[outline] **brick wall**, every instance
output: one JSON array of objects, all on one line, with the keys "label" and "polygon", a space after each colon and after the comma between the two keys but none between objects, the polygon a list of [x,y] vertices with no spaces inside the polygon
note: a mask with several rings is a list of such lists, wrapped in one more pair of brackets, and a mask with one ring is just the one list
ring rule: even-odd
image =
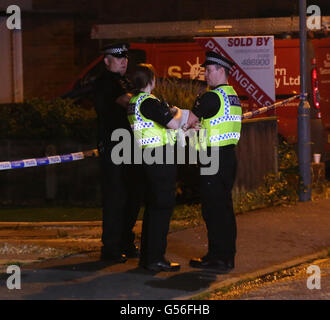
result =
[{"label": "brick wall", "polygon": [[74,27],[73,20],[68,18],[54,17],[39,15],[31,15],[23,18],[23,23],[22,27],[23,35],[23,63],[24,85],[24,93],[26,97],[39,96],[43,96],[50,98],[60,94],[65,84],[71,81],[74,73]]},{"label": "brick wall", "polygon": [[23,45],[23,64],[24,86],[24,96],[28,98],[38,96],[42,96],[48,98],[53,98],[65,92],[68,86],[86,66],[99,56],[99,42],[90,39],[90,32],[93,21],[90,19],[80,19],[80,17],[70,14],[44,14],[40,13],[28,14],[23,15],[22,21]]}]

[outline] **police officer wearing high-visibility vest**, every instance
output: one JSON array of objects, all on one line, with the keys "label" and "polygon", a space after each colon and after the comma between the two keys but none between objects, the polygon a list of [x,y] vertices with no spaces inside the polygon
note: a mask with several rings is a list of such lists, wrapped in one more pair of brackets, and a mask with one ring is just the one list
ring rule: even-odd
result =
[{"label": "police officer wearing high-visibility vest", "polygon": [[237,164],[235,152],[235,145],[239,142],[241,127],[241,105],[236,92],[228,83],[229,72],[234,63],[225,57],[209,50],[206,54],[206,59],[204,63],[206,80],[210,89],[196,100],[188,121],[188,126],[192,126],[194,122],[201,121],[201,132],[206,132],[206,139],[201,139],[200,149],[205,143],[212,162],[212,148],[219,160],[219,169],[215,175],[200,175],[200,182],[202,206],[202,214],[208,231],[208,252],[204,257],[190,259],[190,266],[197,268],[211,268],[222,272],[226,272],[234,268],[234,262],[236,250],[236,224],[231,193],[235,179]]},{"label": "police officer wearing high-visibility vest", "polygon": [[102,73],[96,80],[94,84],[94,104],[97,115],[98,125],[98,148],[100,157],[103,215],[101,259],[111,263],[124,263],[129,257],[136,258],[139,256],[139,252],[134,243],[135,236],[133,230],[140,207],[139,189],[134,187],[138,185],[131,182],[135,174],[134,167],[122,164],[118,165],[112,162],[111,154],[112,150],[118,142],[111,141],[111,136],[114,130],[121,128],[122,129],[131,130],[127,117],[127,109],[130,98],[128,80],[125,75],[128,63],[128,51],[129,45],[126,43],[116,43],[103,47],[104,61],[104,69]]},{"label": "police officer wearing high-visibility vest", "polygon": [[[144,160],[142,164],[146,186],[145,207],[143,222],[141,241],[141,251],[140,266],[152,271],[176,271],[180,269],[180,264],[166,260],[165,256],[170,220],[175,204],[176,166],[174,162],[170,163],[166,163],[166,147],[170,151],[174,151],[175,138],[172,130],[166,129],[178,129],[181,123],[182,113],[180,109],[176,108],[176,113],[171,112],[170,108],[150,93],[155,86],[155,73],[153,67],[147,64],[140,64],[136,69],[131,78],[133,87],[135,88],[128,110],[128,118],[134,132],[134,136],[142,151]],[[146,153],[157,155],[157,153],[164,156],[155,163],[150,164],[146,163],[145,157]]]}]

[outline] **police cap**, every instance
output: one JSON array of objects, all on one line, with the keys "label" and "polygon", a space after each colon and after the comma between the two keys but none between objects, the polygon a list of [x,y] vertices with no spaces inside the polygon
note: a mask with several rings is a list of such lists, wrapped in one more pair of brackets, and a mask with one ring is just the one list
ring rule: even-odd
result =
[{"label": "police cap", "polygon": [[206,53],[206,57],[205,61],[202,65],[202,67],[205,67],[206,65],[210,65],[214,64],[219,65],[229,70],[231,69],[231,68],[235,63],[232,61],[228,59],[223,56],[216,53],[212,51],[207,51]]},{"label": "police cap", "polygon": [[103,47],[102,51],[104,55],[112,55],[112,56],[120,58],[125,57],[127,58],[128,56],[128,52],[129,44],[127,43],[116,43],[114,44],[108,45],[104,47]]}]

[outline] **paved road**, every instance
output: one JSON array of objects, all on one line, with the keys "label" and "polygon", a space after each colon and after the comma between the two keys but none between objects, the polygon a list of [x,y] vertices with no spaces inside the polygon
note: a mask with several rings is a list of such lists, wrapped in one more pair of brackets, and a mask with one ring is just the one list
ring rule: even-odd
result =
[{"label": "paved road", "polygon": [[191,257],[203,255],[207,251],[206,231],[204,226],[171,233],[168,238],[168,258],[181,264],[181,272],[173,273],[162,272],[155,275],[139,268],[137,259],[131,259],[127,263],[111,266],[99,261],[99,251],[36,263],[22,267],[22,288],[18,290],[8,290],[6,283],[9,274],[4,273],[0,275],[0,299],[81,299],[152,300],[185,299],[225,285],[231,284],[251,276],[255,277],[289,267],[305,261],[318,258],[318,256],[310,256],[322,250],[322,255],[326,255],[330,247],[330,199],[304,203],[299,203],[295,206],[264,209],[237,216],[238,234],[236,268],[230,274],[222,274],[189,268],[188,262]]}]

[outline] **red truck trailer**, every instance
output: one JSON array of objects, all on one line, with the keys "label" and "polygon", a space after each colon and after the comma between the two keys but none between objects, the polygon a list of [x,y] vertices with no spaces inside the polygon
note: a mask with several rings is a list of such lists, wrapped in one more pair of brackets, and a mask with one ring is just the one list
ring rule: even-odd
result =
[{"label": "red truck trailer", "polygon": [[[307,48],[308,78],[307,84],[311,108],[312,152],[321,152],[323,161],[330,160],[330,38],[308,40]],[[201,66],[205,57],[205,50],[195,42],[171,42],[167,43],[131,43],[130,50],[130,64],[144,62],[151,63],[155,67],[158,77],[173,77],[184,79],[204,80],[204,70]],[[276,101],[280,101],[300,92],[300,74],[299,39],[274,40],[274,68]],[[278,119],[278,131],[289,143],[297,143],[297,110],[299,103],[298,99],[276,110],[276,115]],[[88,66],[71,85],[70,89],[81,87],[93,80],[102,68],[103,60],[100,56]],[[236,88],[241,98],[244,112],[257,107],[242,89]]]}]

